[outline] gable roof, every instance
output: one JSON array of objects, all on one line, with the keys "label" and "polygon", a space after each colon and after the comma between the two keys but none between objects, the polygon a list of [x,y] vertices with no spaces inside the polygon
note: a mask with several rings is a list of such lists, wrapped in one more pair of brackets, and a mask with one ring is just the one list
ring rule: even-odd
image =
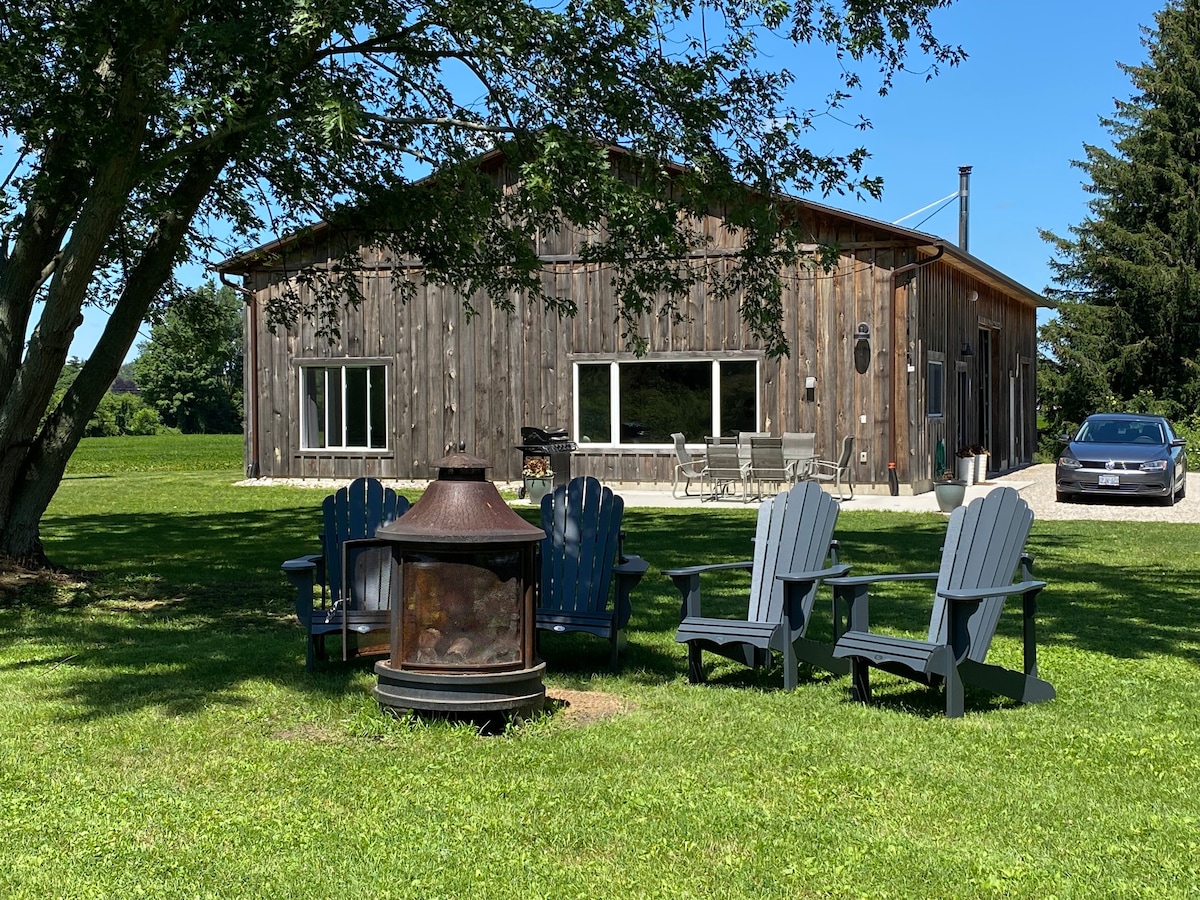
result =
[{"label": "gable roof", "polygon": [[[849,223],[863,226],[890,236],[899,243],[913,247],[925,257],[921,263],[932,262],[934,258],[940,258],[950,266],[1028,305],[1046,308],[1057,308],[1052,301],[961,248],[947,239],[795,196],[783,195],[781,199],[802,209]],[[317,240],[329,232],[332,227],[327,221],[319,221],[303,229],[224,260],[213,267],[220,274],[242,275],[268,265],[291,246]],[[505,155],[498,148],[483,155],[477,160],[481,168],[497,162]],[[609,152],[628,153],[623,148],[613,147]]]}]

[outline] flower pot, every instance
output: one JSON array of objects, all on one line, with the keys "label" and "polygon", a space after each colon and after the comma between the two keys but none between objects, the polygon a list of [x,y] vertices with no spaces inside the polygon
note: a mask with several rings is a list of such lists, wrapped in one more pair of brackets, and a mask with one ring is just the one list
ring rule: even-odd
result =
[{"label": "flower pot", "polygon": [[956,470],[957,480],[964,482],[967,485],[974,483],[975,465],[975,456],[970,457],[958,457],[956,460]]},{"label": "flower pot", "polygon": [[966,481],[955,480],[953,481],[940,481],[934,482],[935,497],[940,511],[948,513],[964,503],[967,486]]},{"label": "flower pot", "polygon": [[524,476],[524,482],[525,496],[531,504],[540,505],[543,496],[552,490],[552,481],[551,477],[539,478]]},{"label": "flower pot", "polygon": [[987,462],[990,457],[986,454],[978,454],[973,457],[973,479],[974,483],[981,483],[985,481],[987,476]]}]

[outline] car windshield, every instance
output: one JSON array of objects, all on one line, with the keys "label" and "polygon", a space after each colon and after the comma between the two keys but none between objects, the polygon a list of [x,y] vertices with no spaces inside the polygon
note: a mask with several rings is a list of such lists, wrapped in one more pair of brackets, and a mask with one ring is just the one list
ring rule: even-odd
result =
[{"label": "car windshield", "polygon": [[1114,444],[1135,443],[1166,444],[1162,427],[1159,423],[1149,422],[1109,420],[1086,421],[1075,440],[1090,443],[1110,443]]}]

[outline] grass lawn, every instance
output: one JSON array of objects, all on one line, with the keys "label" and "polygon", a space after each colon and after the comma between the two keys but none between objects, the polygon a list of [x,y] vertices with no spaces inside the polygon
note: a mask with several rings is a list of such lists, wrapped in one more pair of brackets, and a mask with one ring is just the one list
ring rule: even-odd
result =
[{"label": "grass lawn", "polygon": [[[849,699],[848,679],[804,678],[795,692],[783,692],[780,671],[757,675],[711,657],[709,685],[687,685],[683,649],[672,641],[679,600],[658,568],[748,556],[753,510],[629,510],[627,546],[653,565],[637,593],[629,650],[619,677],[607,673],[607,643],[580,635],[546,637],[549,695],[581,690],[609,696],[615,714],[582,721],[565,710],[491,738],[463,725],[420,723],[387,715],[372,701],[370,665],[330,663],[306,675],[303,640],[278,563],[314,548],[321,490],[240,487],[240,437],[229,438],[127,438],[84,443],[42,526],[47,550],[57,562],[94,573],[88,584],[34,584],[0,598],[0,897],[440,898],[1189,897],[1200,876],[1200,526],[1085,521],[1036,523],[1030,546],[1041,579],[1040,668],[1060,696],[1049,704],[1021,707],[968,691],[966,718],[946,721],[938,695],[875,672],[876,704],[866,708]],[[855,573],[934,568],[945,523],[940,515],[856,512],[849,503],[836,532]],[[900,584],[872,609],[873,623],[922,633],[928,616],[927,584]],[[989,659],[1020,666],[1019,618],[1012,604]],[[734,577],[705,589],[733,609],[743,584]]]}]

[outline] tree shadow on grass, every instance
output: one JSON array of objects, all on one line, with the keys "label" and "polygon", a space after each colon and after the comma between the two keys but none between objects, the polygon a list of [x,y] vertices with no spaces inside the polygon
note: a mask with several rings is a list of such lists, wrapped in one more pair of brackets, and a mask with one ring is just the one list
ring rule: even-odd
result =
[{"label": "tree shadow on grass", "polygon": [[[330,647],[334,660],[310,676],[303,669],[304,638],[292,612],[292,591],[278,568],[284,559],[316,551],[319,514],[314,505],[295,509],[183,515],[172,512],[47,518],[47,544],[56,561],[94,573],[89,581],[71,586],[28,587],[0,604],[0,634],[21,640],[26,651],[0,671],[31,673],[43,668],[56,673],[46,696],[69,703],[76,718],[93,718],[156,706],[173,715],[192,715],[211,705],[245,703],[244,684],[264,678],[313,695],[341,696],[372,662],[341,664],[335,640]],[[1200,627],[1200,564],[1192,547],[1200,544],[1200,526],[1142,525],[1098,532],[1087,523],[1037,523],[1029,548],[1037,558],[1035,574],[1050,583],[1039,604],[1038,641],[1040,650],[1059,644],[1121,658],[1175,656],[1199,663],[1193,637]],[[755,510],[627,510],[627,551],[647,558],[652,568],[633,595],[633,618],[619,679],[648,686],[678,680],[686,672],[684,648],[674,642],[681,597],[661,569],[708,562],[729,562],[752,557]],[[843,513],[836,535],[853,574],[937,570],[946,523],[942,516],[863,512]],[[586,636],[548,636],[542,648],[552,676],[583,684],[593,677],[608,677],[608,643]],[[922,635],[928,624],[933,584],[920,582],[892,586],[872,605],[872,621],[893,631]],[[704,581],[705,601],[720,615],[744,615],[749,581],[745,573],[732,573]],[[768,671],[722,670],[714,682],[719,687],[782,690],[778,666]],[[941,710],[936,694],[908,685],[895,702],[905,708]],[[1005,639],[1020,640],[1019,603],[1011,603],[997,632]],[[821,638],[827,628],[829,589],[822,588],[809,637]],[[998,701],[980,694],[968,701],[976,709]],[[1161,547],[1175,545],[1177,555],[1162,557]],[[1097,542],[1113,542],[1111,553],[1096,548]]]}]

